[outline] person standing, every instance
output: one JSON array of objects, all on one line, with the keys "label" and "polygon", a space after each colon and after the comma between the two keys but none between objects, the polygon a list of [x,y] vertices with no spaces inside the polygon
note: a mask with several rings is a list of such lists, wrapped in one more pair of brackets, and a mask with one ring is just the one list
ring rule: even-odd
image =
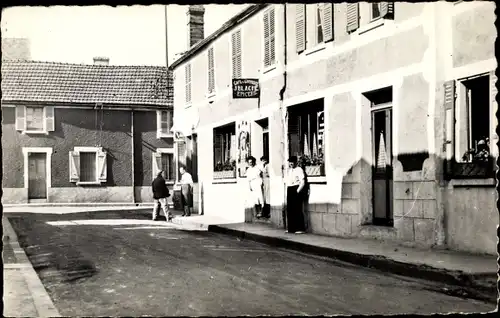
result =
[{"label": "person standing", "polygon": [[179,170],[181,174],[181,178],[180,182],[181,186],[181,201],[183,209],[183,213],[182,216],[191,216],[191,210],[193,206],[193,181],[192,177],[190,173],[186,171],[184,167],[180,167]]},{"label": "person standing", "polygon": [[264,205],[263,188],[262,169],[256,165],[256,160],[252,155],[247,159],[249,166],[246,172],[246,176],[249,183],[250,193],[251,191],[251,196],[254,206],[254,215],[258,218],[262,217],[262,208]]},{"label": "person standing", "polygon": [[154,221],[157,220],[159,207],[161,206],[163,210],[166,220],[169,221],[171,220],[171,215],[168,208],[167,199],[169,195],[169,190],[166,184],[165,177],[167,172],[163,171],[160,171],[157,176],[152,183],[152,189],[154,201],[153,215],[152,218]]},{"label": "person standing", "polygon": [[288,159],[289,165],[289,169],[287,177],[287,205],[286,209],[287,215],[287,233],[301,234],[305,232],[305,226],[303,208],[305,180],[305,174],[303,169],[298,166],[298,161],[296,156],[293,156]]},{"label": "person standing", "polygon": [[262,214],[264,217],[269,218],[270,216],[270,184],[269,175],[268,158],[264,156],[263,155],[260,159],[261,165],[260,167],[262,171],[263,185],[263,192],[264,202]]}]

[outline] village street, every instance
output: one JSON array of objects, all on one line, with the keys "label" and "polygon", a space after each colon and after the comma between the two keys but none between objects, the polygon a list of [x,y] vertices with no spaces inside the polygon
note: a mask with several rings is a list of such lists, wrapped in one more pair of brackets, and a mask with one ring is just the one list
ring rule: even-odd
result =
[{"label": "village street", "polygon": [[141,315],[164,316],[286,315],[297,314],[376,314],[455,312],[475,312],[492,310],[494,305],[475,300],[449,296],[441,292],[443,285],[401,277],[368,269],[276,248],[205,231],[186,231],[164,221],[151,222],[149,210],[125,211],[120,210],[62,214],[51,214],[49,207],[46,213],[11,213],[7,215],[18,238],[58,311],[64,316],[137,316]]}]

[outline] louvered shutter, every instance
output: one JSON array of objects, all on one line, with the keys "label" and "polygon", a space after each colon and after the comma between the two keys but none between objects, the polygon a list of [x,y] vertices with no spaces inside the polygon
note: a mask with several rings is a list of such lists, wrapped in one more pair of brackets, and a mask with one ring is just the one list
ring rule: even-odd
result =
[{"label": "louvered shutter", "polygon": [[496,100],[496,96],[498,92],[498,90],[496,86],[497,78],[495,71],[490,71],[490,97],[491,111],[490,115],[492,119],[490,120],[491,124],[490,129],[492,132],[492,138],[490,138],[490,146],[489,144],[491,154],[495,161],[498,154],[498,148],[495,142],[498,140],[496,132],[496,128],[498,125],[498,120],[496,114],[498,110],[498,105]]},{"label": "louvered shutter", "polygon": [[15,110],[16,124],[16,130],[21,131],[27,130],[26,129],[26,113],[25,106],[16,106]]},{"label": "louvered shutter", "polygon": [[353,32],[359,28],[359,3],[347,3],[346,6],[347,6],[346,10],[347,14],[347,25],[346,29],[348,33],[349,33]]},{"label": "louvered shutter", "polygon": [[45,119],[45,123],[46,131],[55,131],[55,111],[53,106],[46,106],[45,109],[46,115]]},{"label": "louvered shutter", "polygon": [[394,2],[381,2],[380,5],[380,13],[382,18],[387,19],[393,19],[394,17]]},{"label": "louvered shutter", "polygon": [[241,62],[242,64],[242,60],[241,53],[242,55],[241,44],[241,30],[238,30],[232,34],[232,40],[231,38],[232,48],[232,77],[235,78],[241,78],[242,74],[242,67]]},{"label": "louvered shutter", "polygon": [[208,50],[208,55],[207,53],[208,59],[208,93],[213,93],[215,89],[214,69],[214,56],[213,47]]},{"label": "louvered shutter", "polygon": [[444,95],[445,117],[445,150],[446,154],[445,167],[446,176],[451,177],[452,173],[454,157],[455,145],[455,91],[455,81],[453,80],[444,83]]},{"label": "louvered shutter", "polygon": [[300,148],[300,117],[296,115],[290,115],[289,113],[288,124],[288,132],[289,148],[289,152],[290,156],[295,156],[299,155],[301,151]]},{"label": "louvered shutter", "polygon": [[305,13],[306,9],[306,5],[302,4],[296,4],[296,20],[295,24],[296,34],[296,49],[297,53],[300,53],[304,51],[306,46],[306,17]]},{"label": "louvered shutter", "polygon": [[69,181],[73,183],[79,181],[80,167],[80,157],[78,152],[70,151],[69,154]]},{"label": "louvered shutter", "polygon": [[185,99],[186,103],[190,103],[191,101],[191,65],[189,64],[188,63],[185,67],[185,78],[186,84],[185,95]]},{"label": "louvered shutter", "polygon": [[162,168],[162,160],[161,153],[155,152],[153,152],[152,155],[152,179],[154,180]]},{"label": "louvered shutter", "polygon": [[271,11],[268,11],[264,13],[264,66],[269,66],[270,64],[270,57],[269,53],[270,43],[270,39],[269,20],[269,12]]},{"label": "louvered shutter", "polygon": [[275,63],[275,11],[273,7],[269,12],[269,30],[270,30],[269,34],[270,42],[269,46],[270,54],[269,52],[270,60],[270,65],[274,65]]},{"label": "louvered shutter", "polygon": [[223,147],[223,135],[221,134],[215,133],[214,136],[214,166],[218,164],[219,162],[223,164],[223,153],[222,155]]},{"label": "louvered shutter", "polygon": [[103,151],[99,151],[97,154],[97,164],[99,176],[98,177],[99,181],[102,183],[107,181],[107,153]]},{"label": "louvered shutter", "polygon": [[324,4],[323,5],[323,11],[322,9],[323,17],[323,38],[324,42],[334,41],[334,15],[333,17],[334,11],[334,4],[332,3],[326,3]]}]

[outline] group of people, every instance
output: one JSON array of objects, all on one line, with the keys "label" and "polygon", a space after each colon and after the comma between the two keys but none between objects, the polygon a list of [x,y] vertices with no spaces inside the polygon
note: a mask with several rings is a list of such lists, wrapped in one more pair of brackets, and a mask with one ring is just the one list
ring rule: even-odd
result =
[{"label": "group of people", "polygon": [[[166,183],[166,171],[160,171],[155,179],[152,183],[152,188],[154,203],[153,214],[152,219],[157,221],[160,208],[163,210],[166,220],[170,221],[173,217],[169,210],[167,198],[171,195]],[[183,208],[183,212],[182,216],[190,216],[193,205],[193,180],[190,173],[186,171],[184,167],[180,167],[179,171],[181,175],[180,183],[181,187],[181,204]]]},{"label": "group of people", "polygon": [[[291,233],[300,234],[306,231],[304,211],[304,203],[309,191],[308,186],[307,177],[302,167],[299,166],[297,157],[293,156],[288,159],[289,164],[289,168],[286,181],[287,187],[286,195],[287,233]],[[263,210],[267,203],[265,198],[264,177],[267,176],[267,167],[268,161],[266,157],[260,157],[260,165],[257,165],[255,157],[250,156],[247,160],[249,166],[246,171],[246,175],[249,186],[252,202],[254,206],[254,216],[260,219],[263,215]],[[169,189],[166,184],[166,171],[160,171],[152,184],[152,188],[154,201],[153,220],[157,220],[160,207],[163,211],[168,222],[172,219],[172,215],[169,210],[167,199],[170,195]],[[180,167],[181,202],[184,211],[182,216],[190,216],[193,205],[193,180],[191,174],[186,171],[184,167]]]}]

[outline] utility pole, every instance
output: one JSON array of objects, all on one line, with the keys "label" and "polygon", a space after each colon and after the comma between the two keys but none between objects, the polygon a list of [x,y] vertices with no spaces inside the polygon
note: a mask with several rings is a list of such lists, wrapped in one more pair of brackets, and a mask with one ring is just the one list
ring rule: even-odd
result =
[{"label": "utility pole", "polygon": [[165,10],[165,31],[166,49],[166,53],[165,51],[166,57],[166,66],[168,69],[169,64],[168,57],[168,24],[167,13],[167,9],[168,5],[165,5],[164,12]]}]

